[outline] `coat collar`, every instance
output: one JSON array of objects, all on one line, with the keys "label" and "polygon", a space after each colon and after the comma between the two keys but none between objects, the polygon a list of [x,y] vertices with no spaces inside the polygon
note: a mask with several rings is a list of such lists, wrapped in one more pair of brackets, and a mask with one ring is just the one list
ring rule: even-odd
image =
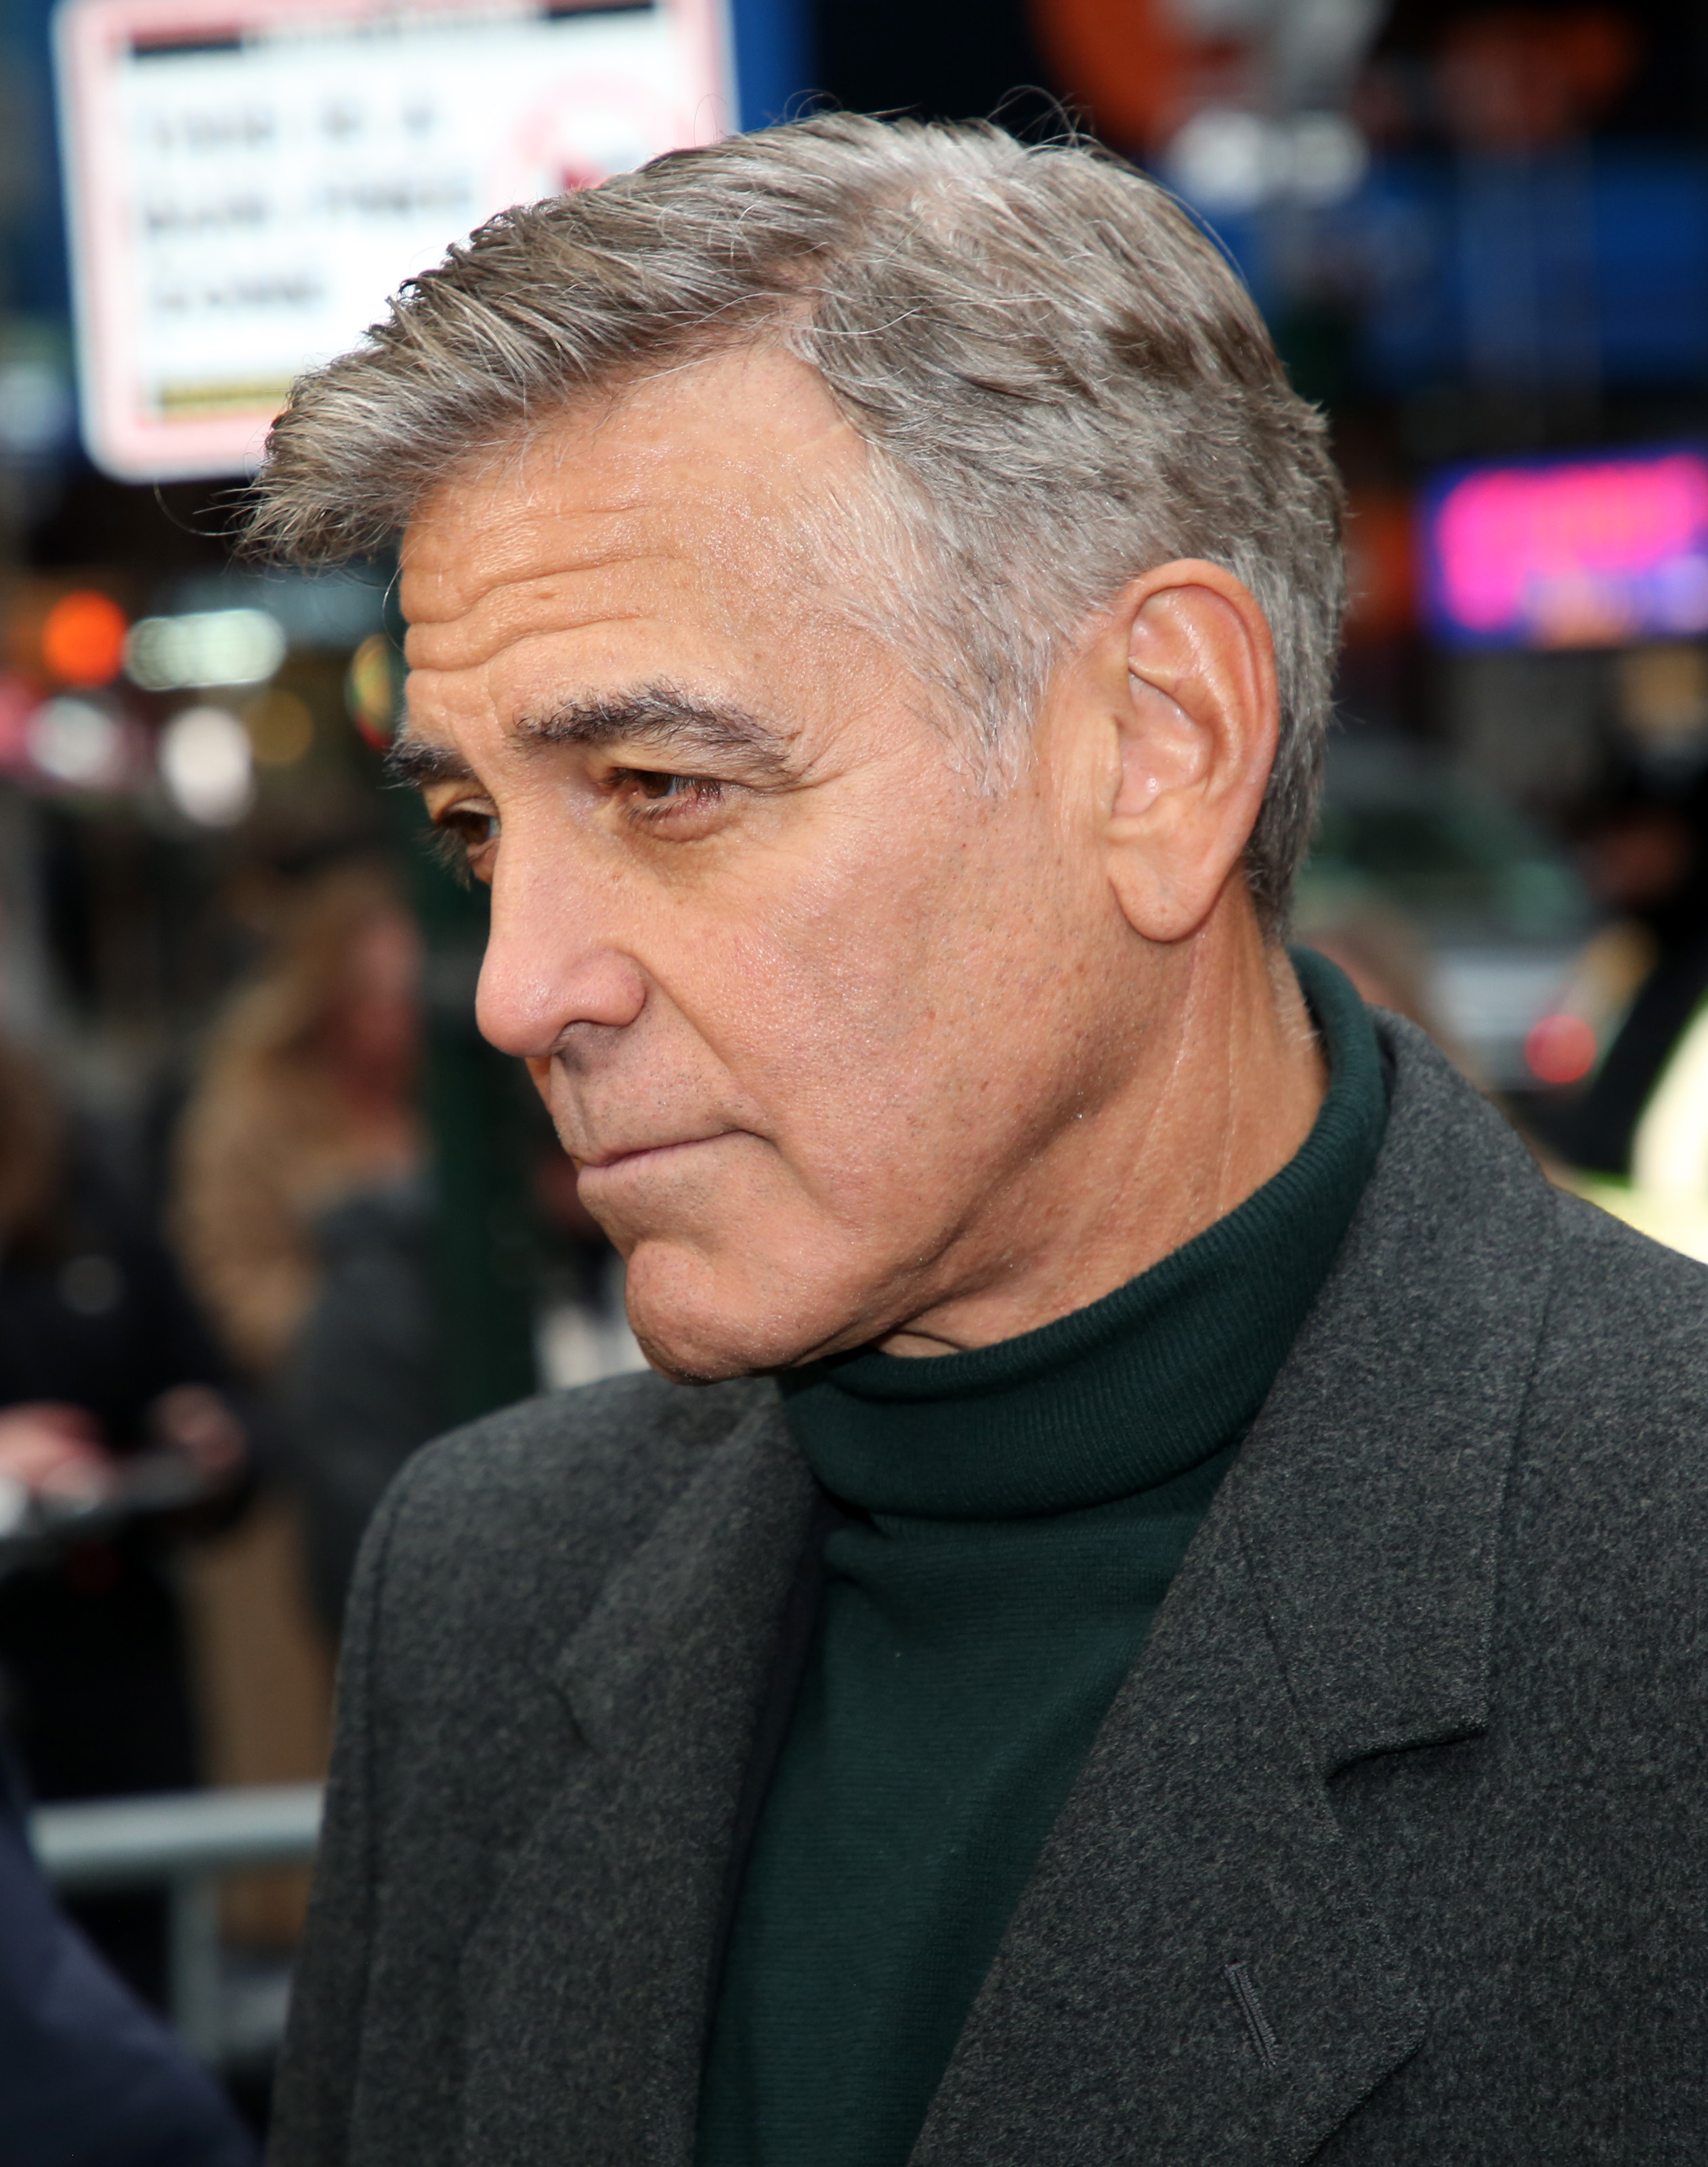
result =
[{"label": "coat collar", "polygon": [[1498,1513],[1514,1438],[1539,1347],[1552,1266],[1555,1195],[1506,1123],[1467,1086],[1414,1026],[1385,1016],[1379,1020],[1395,1083],[1387,1143],[1334,1269],[1228,1483],[1228,1510],[1237,1520],[1255,1588],[1320,1773],[1327,1777],[1366,1755],[1470,1735],[1485,1727]]},{"label": "coat collar", "polygon": [[1508,1464],[1541,1332],[1552,1251],[1552,1195],[1506,1126],[1409,1027],[1382,1020],[1395,1089],[1385,1149],[1336,1265],[1237,1464],[1218,1495],[1052,1833],[952,2058],[913,2157],[914,2167],[1037,2167],[1069,2159],[1142,2167],[1279,2167],[1306,2159],[1421,2042],[1428,2019],[1383,1921],[1382,1862],[1356,1854],[1337,1824],[1328,1779],[1361,1756],[1464,1739],[1484,1727],[1497,1525]]},{"label": "coat collar", "polygon": [[496,1897],[466,1949],[461,1980],[469,2042],[461,2154],[470,2167],[528,2167],[573,2156],[580,2167],[684,2167],[692,2158],[708,1977],[738,1794],[777,1627],[815,1494],[769,1386],[760,1386],[749,1412],[706,1459],[647,1539],[612,1576],[583,1624],[556,1655],[553,1674],[585,1744],[570,1757],[560,1787],[509,1862]]},{"label": "coat collar", "polygon": [[[1426,2018],[1381,1921],[1381,1891],[1335,1825],[1327,1779],[1360,1756],[1467,1736],[1484,1722],[1496,1517],[1546,1292],[1552,1196],[1504,1126],[1409,1027],[1382,1020],[1395,1084],[1386,1145],[1340,1256],[1238,1464],[1223,1487],[1051,1834],[942,2085],[915,2154],[915,2167],[1038,2167],[1063,2159],[1276,2167],[1303,2159],[1418,2044]],[[469,2161],[555,2159],[569,2130],[584,2167],[687,2167],[692,2159],[708,1966],[741,1773],[813,1493],[768,1386],[756,1386],[753,1406],[607,1588],[555,1666],[586,1746],[522,1848],[469,1952],[464,1982],[471,2030],[464,2145]]]}]

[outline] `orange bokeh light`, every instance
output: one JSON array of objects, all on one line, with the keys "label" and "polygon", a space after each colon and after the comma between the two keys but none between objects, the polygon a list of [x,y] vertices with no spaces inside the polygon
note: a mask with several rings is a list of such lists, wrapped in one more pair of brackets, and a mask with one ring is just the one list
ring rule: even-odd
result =
[{"label": "orange bokeh light", "polygon": [[47,613],[40,634],[40,653],[43,665],[54,678],[71,687],[90,688],[110,683],[119,674],[123,662],[124,643],[130,626],[124,612],[104,593],[92,589],[74,591],[61,596]]}]

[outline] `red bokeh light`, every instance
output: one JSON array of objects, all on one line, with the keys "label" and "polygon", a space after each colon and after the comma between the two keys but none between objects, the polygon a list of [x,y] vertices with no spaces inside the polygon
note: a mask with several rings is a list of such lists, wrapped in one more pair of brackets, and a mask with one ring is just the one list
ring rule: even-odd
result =
[{"label": "red bokeh light", "polygon": [[1542,1019],[1530,1031],[1525,1043],[1525,1059],[1532,1073],[1544,1084],[1559,1086],[1578,1082],[1594,1067],[1598,1050],[1595,1035],[1589,1025],[1580,1018],[1568,1014],[1554,1014]]}]

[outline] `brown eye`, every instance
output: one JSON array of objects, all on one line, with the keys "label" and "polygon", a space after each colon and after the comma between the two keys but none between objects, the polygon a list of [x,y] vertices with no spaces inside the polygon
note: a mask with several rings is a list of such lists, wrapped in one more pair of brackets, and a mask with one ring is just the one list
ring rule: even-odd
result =
[{"label": "brown eye", "polygon": [[641,793],[650,800],[660,801],[707,790],[710,787],[699,778],[648,771],[634,771],[634,779]]},{"label": "brown eye", "polygon": [[435,855],[461,880],[485,876],[477,864],[496,841],[500,824],[495,813],[454,806],[438,814],[433,820],[432,847]]},{"label": "brown eye", "polygon": [[496,813],[460,809],[443,816],[439,825],[471,853],[481,850],[496,839],[498,824]]}]

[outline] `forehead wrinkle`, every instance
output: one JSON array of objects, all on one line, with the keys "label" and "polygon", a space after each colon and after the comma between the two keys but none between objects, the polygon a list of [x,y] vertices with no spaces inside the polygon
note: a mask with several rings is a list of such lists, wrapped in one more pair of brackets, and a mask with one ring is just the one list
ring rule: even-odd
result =
[{"label": "forehead wrinkle", "polygon": [[[420,601],[420,589],[431,587],[440,604],[437,611],[405,607],[411,625],[440,625],[472,617],[507,592],[525,594],[558,581],[629,570],[653,561],[676,562],[687,573],[702,575],[709,568],[682,539],[684,502],[709,517],[713,532],[727,548],[730,512],[752,510],[735,505],[724,491],[699,488],[639,490],[628,503],[587,506],[561,504],[509,511],[491,505],[462,517],[421,516],[403,540],[402,577],[411,601]],[[578,543],[571,529],[601,528]],[[768,529],[775,523],[761,517],[759,523]]]},{"label": "forehead wrinkle", "polygon": [[[435,608],[417,591],[408,596],[405,607],[410,637],[417,643],[451,640],[481,646],[484,656],[528,632],[579,629],[591,623],[641,614],[630,583],[644,564],[671,562],[676,553],[663,548],[615,550],[596,557],[543,559],[538,570],[496,567],[476,585],[452,591],[448,582],[439,583]],[[592,594],[577,593],[589,582],[598,582]]]},{"label": "forehead wrinkle", "polygon": [[439,620],[423,619],[412,623],[404,646],[410,668],[445,677],[478,671],[528,642],[584,633],[594,628],[643,623],[658,615],[656,607],[618,606],[609,601],[572,612],[565,609],[561,594],[549,593],[537,597],[532,609],[516,608]]}]

